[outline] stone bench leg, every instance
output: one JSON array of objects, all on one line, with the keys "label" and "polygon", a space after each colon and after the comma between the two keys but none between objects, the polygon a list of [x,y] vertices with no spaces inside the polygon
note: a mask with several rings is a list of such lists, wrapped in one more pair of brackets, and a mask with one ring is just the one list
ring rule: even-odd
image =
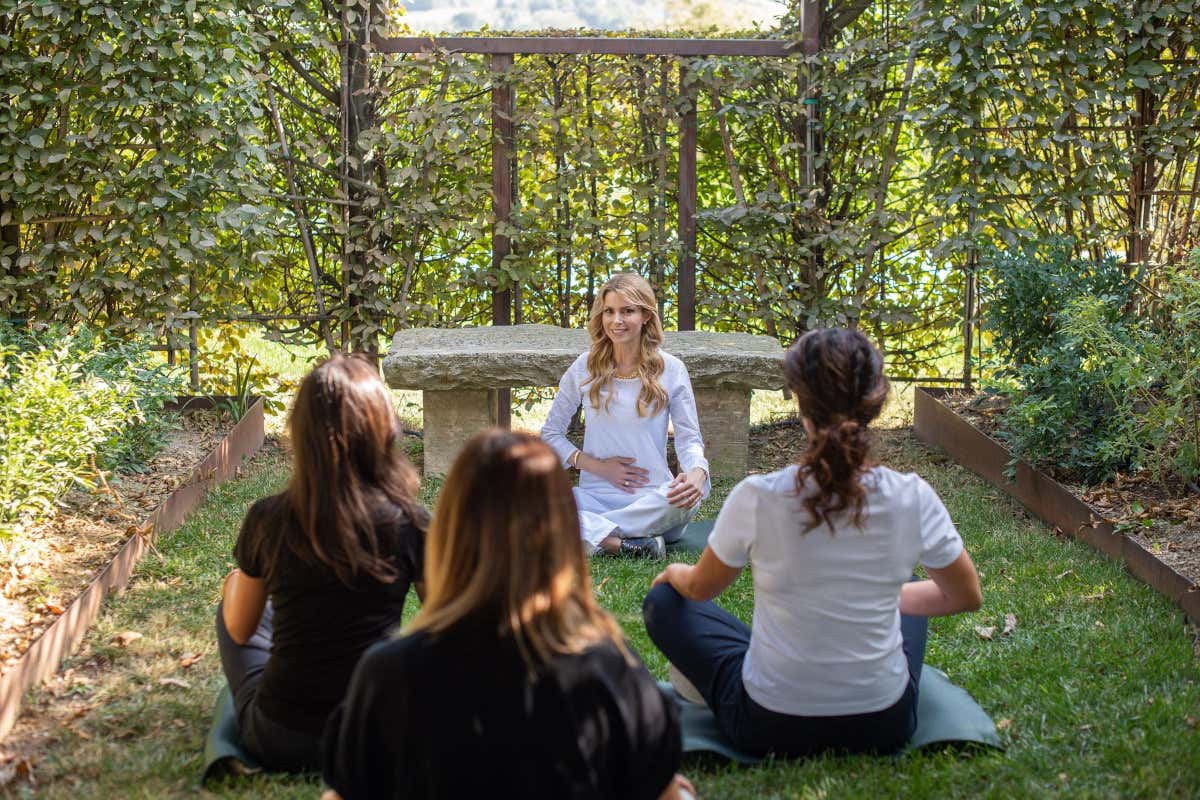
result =
[{"label": "stone bench leg", "polygon": [[712,477],[734,478],[739,479],[747,475],[749,456],[749,425],[751,389],[723,387],[719,388],[696,388],[694,392],[697,405],[698,418]]},{"label": "stone bench leg", "polygon": [[425,390],[423,394],[424,436],[424,475],[429,476],[446,474],[459,451],[469,438],[479,431],[497,425],[497,392],[493,390]]}]

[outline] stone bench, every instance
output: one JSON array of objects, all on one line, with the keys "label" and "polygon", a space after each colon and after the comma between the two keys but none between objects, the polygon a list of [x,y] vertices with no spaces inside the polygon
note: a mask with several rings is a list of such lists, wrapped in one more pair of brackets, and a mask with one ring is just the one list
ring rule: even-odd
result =
[{"label": "stone bench", "polygon": [[[496,424],[496,390],[504,388],[555,386],[570,364],[591,345],[586,330],[527,324],[523,325],[450,329],[418,328],[398,331],[383,362],[384,378],[393,389],[422,390],[424,411],[424,458],[426,475],[445,474],[462,444],[477,431]],[[784,382],[781,367],[783,350],[774,338],[741,333],[667,332],[663,348],[686,363],[696,396],[700,426],[713,476],[740,478],[747,473],[751,389],[782,389]]]}]

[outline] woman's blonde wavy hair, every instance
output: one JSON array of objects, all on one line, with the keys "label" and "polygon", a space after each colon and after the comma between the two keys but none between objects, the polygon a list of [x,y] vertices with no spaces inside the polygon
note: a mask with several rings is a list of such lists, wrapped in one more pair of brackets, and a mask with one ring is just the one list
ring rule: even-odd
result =
[{"label": "woman's blonde wavy hair", "polygon": [[601,393],[606,394],[605,410],[610,402],[612,381],[617,372],[613,344],[604,332],[603,317],[605,299],[610,292],[621,293],[649,316],[641,331],[638,373],[642,386],[637,403],[638,416],[646,416],[667,407],[669,397],[660,380],[666,366],[659,349],[664,337],[664,333],[653,290],[649,283],[637,273],[616,273],[602,286],[594,301],[587,328],[592,341],[587,361],[589,404],[599,410]]},{"label": "woman's blonde wavy hair", "polygon": [[551,448],[534,435],[497,429],[479,432],[467,443],[449,470],[427,538],[424,572],[428,592],[408,631],[425,630],[435,634],[469,618],[497,624],[497,635],[512,636],[531,673],[559,654],[576,653],[608,639],[630,659],[619,624],[595,602],[580,532],[578,511],[567,475]]}]

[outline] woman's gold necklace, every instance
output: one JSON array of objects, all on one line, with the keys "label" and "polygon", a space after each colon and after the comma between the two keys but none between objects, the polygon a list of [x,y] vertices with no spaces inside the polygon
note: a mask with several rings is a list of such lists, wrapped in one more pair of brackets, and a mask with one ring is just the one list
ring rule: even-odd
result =
[{"label": "woman's gold necklace", "polygon": [[636,371],[632,374],[621,374],[618,370],[614,370],[614,378],[626,380],[633,379],[639,377],[639,373]]}]

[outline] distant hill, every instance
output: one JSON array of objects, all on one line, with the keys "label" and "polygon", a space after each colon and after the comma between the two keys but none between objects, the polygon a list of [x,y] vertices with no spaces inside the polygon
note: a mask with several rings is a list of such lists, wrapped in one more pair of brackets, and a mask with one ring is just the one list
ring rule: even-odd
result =
[{"label": "distant hill", "polygon": [[414,32],[437,33],[475,31],[484,27],[504,31],[589,28],[603,30],[639,29],[644,30],[684,29],[702,30],[712,27],[729,30],[773,27],[785,8],[784,3],[770,0],[608,0],[604,3],[594,0],[409,0],[404,21]]}]

